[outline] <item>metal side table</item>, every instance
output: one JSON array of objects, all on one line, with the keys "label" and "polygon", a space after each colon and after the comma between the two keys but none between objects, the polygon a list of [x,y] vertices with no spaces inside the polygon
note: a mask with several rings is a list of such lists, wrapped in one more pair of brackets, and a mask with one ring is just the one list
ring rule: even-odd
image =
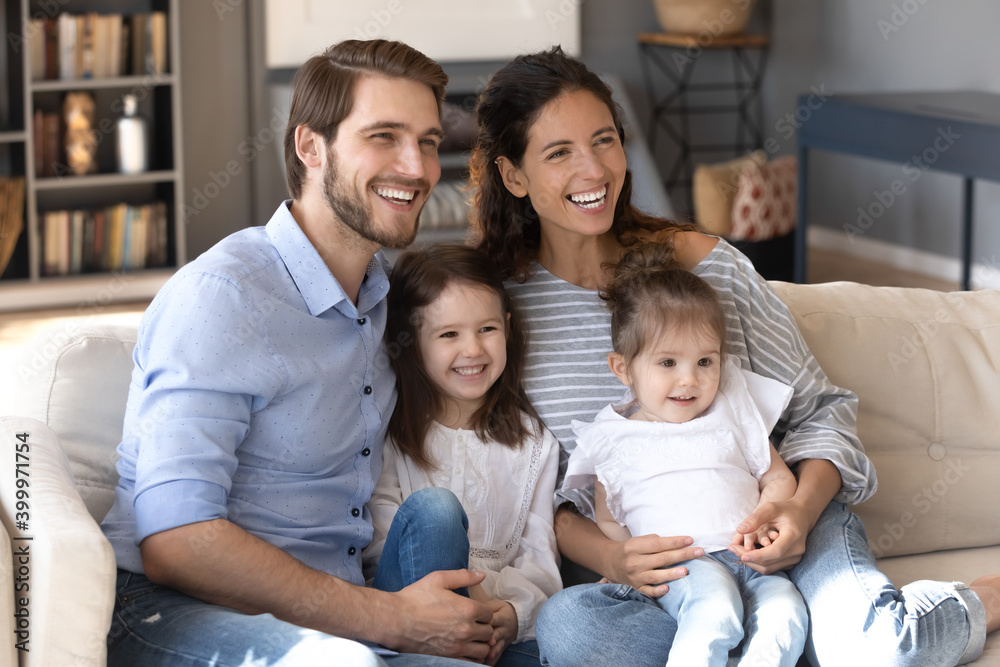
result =
[{"label": "metal side table", "polygon": [[[766,34],[742,34],[711,36],[645,32],[638,35],[643,74],[652,110],[647,138],[652,152],[656,152],[657,129],[661,128],[677,147],[678,152],[664,180],[668,191],[679,186],[686,187],[688,211],[693,214],[692,182],[694,169],[693,153],[731,153],[736,157],[751,149],[763,147],[761,96],[760,91],[770,40]],[[696,114],[736,114],[735,142],[697,144],[691,142],[690,117]],[[694,69],[703,51],[729,50],[732,54],[732,79],[723,81],[692,82]],[[691,93],[720,92],[735,92],[735,102],[731,104],[690,104]],[[662,74],[670,88],[663,94],[658,93],[653,68]],[[756,59],[749,54],[757,51]]]}]

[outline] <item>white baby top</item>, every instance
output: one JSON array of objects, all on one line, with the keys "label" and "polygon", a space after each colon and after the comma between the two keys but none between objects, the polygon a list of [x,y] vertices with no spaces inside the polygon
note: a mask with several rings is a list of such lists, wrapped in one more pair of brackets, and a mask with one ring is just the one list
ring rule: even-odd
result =
[{"label": "white baby top", "polygon": [[[553,498],[558,467],[559,443],[547,429],[517,449],[481,440],[474,431],[448,428],[435,422],[428,431],[426,446],[431,459],[439,465],[434,471],[426,471],[416,466],[410,458],[399,453],[390,439],[386,441],[382,472],[368,506],[371,512],[374,532],[372,542],[362,553],[367,577],[372,578],[393,518],[405,498],[424,487],[439,487],[452,490],[467,513],[470,548],[469,568],[487,573],[482,587],[489,597],[509,601],[517,614],[519,627],[517,643],[534,639],[534,627],[538,612],[546,599],[561,589],[558,552],[553,529]],[[531,431],[538,428],[524,415]]]},{"label": "white baby top", "polygon": [[792,396],[792,388],[783,383],[743,370],[730,358],[724,366],[715,402],[701,416],[681,424],[627,419],[632,401],[629,393],[621,403],[607,406],[598,413],[593,423],[572,422],[578,441],[568,463],[563,489],[587,488],[595,475],[605,488],[611,516],[634,535],[689,536],[708,553],[727,548],[740,522],[753,511],[759,499],[759,478],[770,466],[769,434]]}]

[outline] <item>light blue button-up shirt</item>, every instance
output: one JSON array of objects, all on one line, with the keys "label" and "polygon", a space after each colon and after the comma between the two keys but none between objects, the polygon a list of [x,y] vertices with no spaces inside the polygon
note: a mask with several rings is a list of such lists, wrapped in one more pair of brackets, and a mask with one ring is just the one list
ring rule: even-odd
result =
[{"label": "light blue button-up shirt", "polygon": [[120,478],[114,505],[102,524],[122,569],[143,572],[138,544],[151,534],[196,522],[224,518],[311,566],[358,585],[363,583],[359,559],[373,532],[366,505],[381,470],[383,442],[388,419],[395,402],[394,376],[380,347],[385,324],[388,264],[380,251],[370,264],[355,307],[295,221],[285,201],[265,227],[249,228],[231,235],[176,273],[153,300],[140,325],[118,464]]}]

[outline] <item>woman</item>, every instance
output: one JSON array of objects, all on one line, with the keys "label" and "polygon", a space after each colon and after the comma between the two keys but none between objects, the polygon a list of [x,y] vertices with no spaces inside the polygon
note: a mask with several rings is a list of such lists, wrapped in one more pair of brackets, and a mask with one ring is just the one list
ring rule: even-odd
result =
[{"label": "woman", "polygon": [[[1000,576],[981,577],[971,590],[962,584],[919,582],[898,590],[876,568],[860,520],[844,507],[867,499],[876,489],[875,472],[855,434],[856,396],[831,384],[807,348],[789,312],[745,257],[723,240],[701,234],[691,225],[655,219],[631,206],[631,176],[627,170],[620,113],[601,79],[559,49],[517,57],[494,75],[477,105],[479,134],[470,165],[479,245],[497,262],[526,321],[530,339],[525,378],[527,393],[550,430],[561,440],[564,461],[574,446],[570,420],[590,420],[603,406],[620,398],[623,388],[605,364],[610,344],[610,317],[597,296],[625,249],[650,238],[670,246],[678,262],[716,288],[727,314],[728,349],[747,369],[793,386],[795,394],[772,435],[783,459],[798,474],[798,490],[789,501],[760,506],[738,529],[746,534],[769,522],[780,531],[770,546],[747,552],[736,545],[732,548],[748,565],[765,574],[786,568],[808,604],[812,626],[806,653],[814,663],[839,664],[863,656],[877,664],[959,665],[981,653],[986,632],[1000,626]],[[537,622],[542,657],[553,665],[606,664],[664,664],[677,625],[652,602],[686,571],[673,565],[704,554],[686,536],[638,536],[621,543],[606,539],[593,521],[593,494],[564,494],[556,518],[557,541],[563,555],[616,583],[573,586],[549,600]]]}]

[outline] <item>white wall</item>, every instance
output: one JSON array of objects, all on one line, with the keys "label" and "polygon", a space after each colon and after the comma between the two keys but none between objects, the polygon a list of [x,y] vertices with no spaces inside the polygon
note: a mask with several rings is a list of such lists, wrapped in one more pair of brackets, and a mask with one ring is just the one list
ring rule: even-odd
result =
[{"label": "white wall", "polygon": [[[772,56],[766,83],[767,131],[781,143],[781,153],[794,153],[795,139],[789,140],[785,114],[794,113],[797,95],[814,87],[834,93],[909,91],[972,90],[1000,93],[1000,4],[994,0],[775,0]],[[927,172],[868,231],[866,237],[916,249],[918,259],[923,253],[950,258],[959,257],[961,206],[961,178],[955,175]],[[844,242],[843,224],[855,221],[858,207],[870,204],[875,190],[885,190],[900,174],[902,165],[817,152],[810,154],[810,221],[831,231],[822,237]],[[1000,261],[1000,183],[976,181],[974,262],[996,267]],[[945,263],[957,271],[956,262]]]}]

